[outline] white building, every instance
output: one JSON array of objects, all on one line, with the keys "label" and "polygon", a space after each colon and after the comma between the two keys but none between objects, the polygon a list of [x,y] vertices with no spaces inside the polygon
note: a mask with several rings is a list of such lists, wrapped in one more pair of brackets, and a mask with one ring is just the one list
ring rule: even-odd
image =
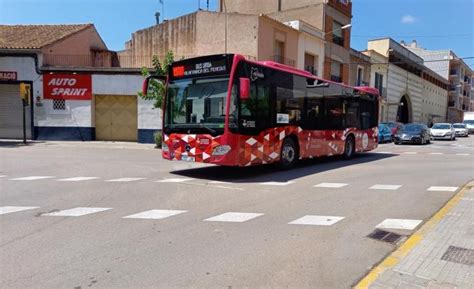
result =
[{"label": "white building", "polygon": [[297,68],[308,71],[317,76],[323,77],[324,58],[325,46],[324,35],[322,31],[303,21],[299,20],[286,22],[285,24],[301,32],[298,37],[298,45]]},{"label": "white building", "polygon": [[371,81],[370,85],[379,89],[383,98],[381,109],[381,121],[418,122],[429,124],[446,120],[447,100],[447,92],[448,82],[440,76],[428,68],[423,65],[423,59],[413,53],[390,38],[379,39],[368,41],[368,50],[363,53],[370,56],[372,64],[371,71]]},{"label": "white building", "polygon": [[474,75],[472,69],[459,57],[451,50],[428,50],[418,46],[417,42],[414,41],[409,44],[402,43],[403,46],[420,57],[425,61],[425,66],[434,71],[445,79],[449,81],[448,96],[448,121],[453,122],[459,122],[463,120],[463,111],[473,111],[474,109],[471,104],[472,102],[472,78]]}]

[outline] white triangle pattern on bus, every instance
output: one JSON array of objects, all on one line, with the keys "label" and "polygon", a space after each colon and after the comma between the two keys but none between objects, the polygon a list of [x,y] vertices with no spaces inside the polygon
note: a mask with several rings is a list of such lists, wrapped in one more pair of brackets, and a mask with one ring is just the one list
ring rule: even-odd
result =
[{"label": "white triangle pattern on bus", "polygon": [[203,153],[203,160],[205,160],[209,158],[210,156],[210,155],[204,152]]}]

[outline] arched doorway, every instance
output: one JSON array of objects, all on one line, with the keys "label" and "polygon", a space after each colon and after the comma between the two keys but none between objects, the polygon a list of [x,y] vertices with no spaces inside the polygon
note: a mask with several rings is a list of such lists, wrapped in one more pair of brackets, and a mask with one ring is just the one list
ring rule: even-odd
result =
[{"label": "arched doorway", "polygon": [[397,121],[403,123],[407,123],[411,122],[411,117],[410,113],[411,109],[411,103],[409,100],[409,99],[408,95],[404,95],[401,99],[398,108],[397,117]]}]

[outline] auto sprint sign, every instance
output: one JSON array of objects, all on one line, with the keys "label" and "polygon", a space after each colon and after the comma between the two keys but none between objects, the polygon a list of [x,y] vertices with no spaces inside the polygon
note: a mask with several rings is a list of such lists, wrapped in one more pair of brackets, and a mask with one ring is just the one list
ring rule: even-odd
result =
[{"label": "auto sprint sign", "polygon": [[61,99],[84,100],[90,100],[92,97],[92,84],[91,75],[62,74],[47,74],[43,76],[43,94],[45,99]]}]

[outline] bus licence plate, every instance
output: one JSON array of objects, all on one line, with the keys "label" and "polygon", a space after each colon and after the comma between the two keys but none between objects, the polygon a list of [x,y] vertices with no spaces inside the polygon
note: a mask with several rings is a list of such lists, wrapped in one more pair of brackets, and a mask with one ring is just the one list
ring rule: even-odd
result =
[{"label": "bus licence plate", "polygon": [[182,156],[181,159],[182,161],[191,162],[195,162],[195,157],[186,156]]}]

